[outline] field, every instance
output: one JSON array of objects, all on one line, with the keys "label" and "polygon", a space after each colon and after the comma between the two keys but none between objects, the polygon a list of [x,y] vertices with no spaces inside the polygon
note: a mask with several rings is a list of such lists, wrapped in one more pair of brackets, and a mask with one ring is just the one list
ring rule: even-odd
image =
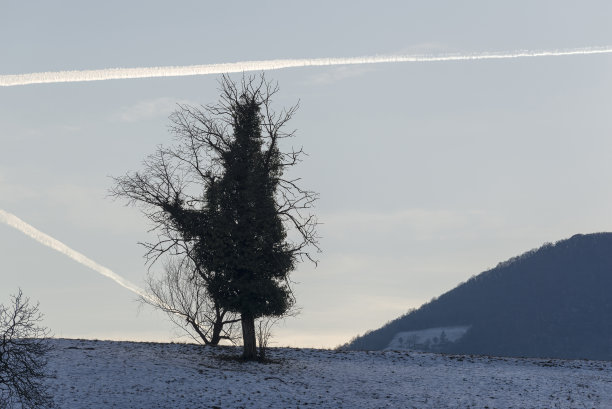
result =
[{"label": "field", "polygon": [[48,367],[50,374],[50,388],[58,408],[269,408],[386,408],[612,408],[612,362],[458,356],[399,351],[366,352],[283,348],[271,348],[268,353],[271,363],[246,363],[233,359],[240,351],[231,347],[212,349],[189,344],[173,344],[54,339]]}]

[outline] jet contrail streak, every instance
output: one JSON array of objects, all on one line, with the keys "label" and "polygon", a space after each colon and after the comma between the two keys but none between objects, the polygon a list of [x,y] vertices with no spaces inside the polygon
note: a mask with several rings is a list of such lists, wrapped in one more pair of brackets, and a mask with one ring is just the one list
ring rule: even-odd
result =
[{"label": "jet contrail streak", "polygon": [[47,83],[73,82],[144,78],[187,76],[254,71],[263,71],[299,67],[392,63],[429,62],[506,59],[539,57],[602,54],[612,53],[612,46],[560,50],[532,51],[527,50],[501,53],[469,54],[368,56],[362,57],[332,58],[300,59],[283,59],[200,65],[129,68],[112,68],[93,70],[85,70],[46,72],[5,75],[0,75],[0,86],[14,86]]},{"label": "jet contrail streak", "polygon": [[71,258],[81,264],[111,279],[120,285],[142,297],[151,299],[142,289],[128,280],[118,275],[109,269],[99,264],[80,253],[72,249],[63,243],[40,231],[14,215],[5,211],[0,208],[0,222],[4,223],[16,229],[29,236],[40,243],[57,251]]}]

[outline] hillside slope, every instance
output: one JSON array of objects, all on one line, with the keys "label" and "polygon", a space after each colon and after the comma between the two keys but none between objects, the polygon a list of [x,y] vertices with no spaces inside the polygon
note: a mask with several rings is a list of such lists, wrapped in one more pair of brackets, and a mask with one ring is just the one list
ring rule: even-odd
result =
[{"label": "hillside slope", "polygon": [[[453,353],[535,357],[580,358],[612,360],[612,232],[580,235],[524,253],[474,277],[438,298],[376,330],[356,338],[346,345],[346,349],[361,349],[378,350],[390,347],[398,349],[417,349]],[[448,339],[446,332],[454,334],[454,339]]]},{"label": "hillside slope", "polygon": [[528,408],[602,408],[612,402],[612,362],[547,360],[509,358],[505,359],[392,351],[369,352],[282,348],[271,348],[268,355],[275,361],[268,364],[222,359],[228,355],[239,356],[239,348],[210,348],[194,345],[56,339],[51,341],[54,348],[49,358],[49,388],[58,409],[142,408],[152,409],[173,408],[384,408],[464,408],[469,407]]}]

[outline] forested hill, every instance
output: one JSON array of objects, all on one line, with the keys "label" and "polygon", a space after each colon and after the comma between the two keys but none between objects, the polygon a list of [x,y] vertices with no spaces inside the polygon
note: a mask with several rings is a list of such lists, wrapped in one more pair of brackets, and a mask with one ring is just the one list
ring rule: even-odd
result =
[{"label": "forested hill", "polygon": [[495,268],[477,275],[436,299],[378,329],[352,340],[344,348],[376,350],[388,348],[401,349],[417,349],[452,353],[536,357],[579,358],[612,360],[612,233],[598,233],[585,235],[577,235],[553,244],[547,244],[501,263]]}]

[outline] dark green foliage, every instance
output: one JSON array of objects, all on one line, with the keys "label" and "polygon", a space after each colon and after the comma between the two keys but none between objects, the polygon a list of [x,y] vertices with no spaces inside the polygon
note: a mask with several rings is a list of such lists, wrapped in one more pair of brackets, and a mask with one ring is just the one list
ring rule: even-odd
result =
[{"label": "dark green foliage", "polygon": [[205,194],[207,206],[199,215],[200,221],[193,224],[192,236],[198,236],[195,257],[211,274],[208,283],[208,290],[220,306],[230,311],[247,314],[253,317],[282,315],[291,305],[291,293],[286,283],[288,274],[294,267],[294,252],[286,241],[286,232],[276,207],[275,195],[282,172],[279,152],[275,145],[264,151],[260,120],[260,102],[255,99],[258,95],[244,95],[234,108],[233,138],[221,156],[222,175],[211,182]]},{"label": "dark green foliage", "polygon": [[449,326],[472,325],[463,338],[444,347],[443,352],[511,356],[612,359],[612,255],[612,233],[599,233],[587,235],[580,235],[552,244],[548,244],[502,263],[495,268],[476,276],[421,308],[351,341],[346,347],[353,349],[384,349],[397,332]]}]

